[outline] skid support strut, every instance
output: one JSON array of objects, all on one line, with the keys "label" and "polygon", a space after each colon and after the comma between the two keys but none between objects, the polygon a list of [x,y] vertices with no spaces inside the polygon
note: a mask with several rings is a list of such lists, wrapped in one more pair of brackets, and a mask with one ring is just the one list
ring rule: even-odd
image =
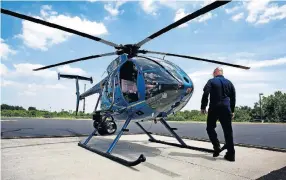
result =
[{"label": "skid support strut", "polygon": [[[176,132],[173,130],[178,130],[175,128],[170,127],[168,123],[166,121],[164,117],[163,116],[160,120],[160,121],[171,134],[176,138],[179,143],[174,143],[163,141],[158,140],[153,137],[151,132],[149,132],[138,122],[135,123],[148,135],[150,143],[151,142],[152,142],[164,144],[172,146],[174,146],[189,149],[201,151],[203,152],[214,153],[214,150],[205,148],[196,147],[187,145],[182,139],[182,138],[178,136]],[[226,147],[225,144],[221,149],[221,151],[220,152],[227,148]]]},{"label": "skid support strut", "polygon": [[78,144],[79,146],[91,151],[107,158],[123,165],[128,166],[135,166],[141,163],[146,161],[146,159],[142,153],[135,161],[129,161],[118,157],[111,154],[112,151],[116,145],[122,135],[124,131],[127,131],[127,129],[126,129],[131,120],[131,118],[128,118],[125,122],[122,128],[108,149],[107,152],[103,152],[87,145],[91,138],[96,135],[97,129],[94,130],[87,138],[84,142],[85,143],[79,142]]}]

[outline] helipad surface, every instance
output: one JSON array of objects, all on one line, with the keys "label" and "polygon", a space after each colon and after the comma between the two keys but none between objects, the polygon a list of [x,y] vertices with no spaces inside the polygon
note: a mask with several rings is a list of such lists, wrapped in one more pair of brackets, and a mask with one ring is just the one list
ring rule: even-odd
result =
[{"label": "helipad surface", "polygon": [[[2,139],[2,175],[2,179],[27,179],[31,180],[36,179],[81,179],[86,180],[90,179],[103,180],[142,180],[193,179],[197,180],[202,179],[236,180],[237,179],[256,179],[276,170],[280,169],[286,166],[286,153],[243,147],[236,147],[236,162],[228,162],[223,159],[224,151],[218,158],[213,158],[212,154],[155,143],[149,143],[147,135],[124,135],[117,145],[113,153],[130,160],[134,160],[142,153],[146,156],[147,160],[135,167],[126,167],[82,148],[77,145],[78,141],[85,138],[52,138],[18,139]],[[114,136],[107,137],[94,137],[89,144],[92,146],[106,151]],[[187,144],[193,146],[208,148],[212,147],[210,143],[183,139]],[[160,140],[165,140],[171,142],[177,142],[173,138],[162,136],[153,136]]]}]

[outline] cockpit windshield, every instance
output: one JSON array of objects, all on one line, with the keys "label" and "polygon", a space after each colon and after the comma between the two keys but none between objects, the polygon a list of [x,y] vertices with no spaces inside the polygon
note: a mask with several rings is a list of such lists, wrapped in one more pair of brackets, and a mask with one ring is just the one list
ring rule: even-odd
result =
[{"label": "cockpit windshield", "polygon": [[179,75],[176,69],[172,63],[171,65],[168,61],[160,60],[155,60],[157,61],[167,69],[179,82],[182,82],[182,77],[181,79],[180,73]]},{"label": "cockpit windshield", "polygon": [[158,96],[158,97],[163,94],[162,93],[170,91],[177,87],[178,87],[178,81],[167,72],[166,71],[163,67],[155,62],[143,58],[141,59],[135,59],[134,57],[134,61],[138,64],[138,66],[143,73],[143,75],[145,82],[145,98],[146,100],[151,98],[152,97]]},{"label": "cockpit windshield", "polygon": [[154,81],[156,78],[156,82],[166,84],[164,83],[173,84],[177,84],[176,80],[169,74],[158,64],[150,60],[143,59],[136,59],[134,60],[139,66],[144,75],[145,81]]}]

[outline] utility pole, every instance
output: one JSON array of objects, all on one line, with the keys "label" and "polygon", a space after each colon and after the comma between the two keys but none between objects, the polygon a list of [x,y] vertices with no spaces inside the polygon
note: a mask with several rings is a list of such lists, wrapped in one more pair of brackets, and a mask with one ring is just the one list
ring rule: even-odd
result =
[{"label": "utility pole", "polygon": [[263,122],[262,117],[262,106],[261,97],[263,94],[264,93],[259,93],[260,105],[260,114],[261,122]]},{"label": "utility pole", "polygon": [[[85,99],[84,97],[83,108],[83,113],[85,113]],[[86,90],[86,84],[84,84],[84,93]]]}]

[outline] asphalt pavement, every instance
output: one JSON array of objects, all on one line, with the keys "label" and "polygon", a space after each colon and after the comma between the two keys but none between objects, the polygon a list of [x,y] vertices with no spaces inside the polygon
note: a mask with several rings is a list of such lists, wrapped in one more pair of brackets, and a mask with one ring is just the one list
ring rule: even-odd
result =
[{"label": "asphalt pavement", "polygon": [[[127,167],[96,154],[77,146],[77,142],[85,139],[85,137],[38,138],[26,139],[2,139],[1,146],[1,178],[7,180],[19,180],[24,179],[35,180],[58,179],[109,180],[113,179],[120,180],[132,179],[141,180],[185,180],[189,179],[212,180],[281,180],[286,178],[286,158],[285,153],[254,148],[236,146],[236,152],[237,154],[235,162],[230,162],[223,160],[224,152],[214,158],[211,153],[176,147],[163,144],[149,142],[145,135],[130,135],[122,136],[121,140],[117,143],[116,148],[112,151],[112,155],[126,160],[135,161],[141,153],[147,160],[135,166]],[[88,147],[105,153],[115,136],[94,137],[88,142]],[[211,144],[206,142],[184,139],[185,143],[192,146],[211,149]],[[161,140],[176,143],[175,139],[170,137],[154,135],[154,137]]]},{"label": "asphalt pavement", "polygon": [[[90,134],[93,131],[92,120],[70,120],[48,119],[15,118],[1,118],[1,137],[4,138],[33,137],[41,137],[64,136],[81,136]],[[255,123],[233,123],[234,139],[235,144],[244,144],[265,147],[286,149],[286,124],[277,124]],[[176,132],[181,136],[185,138],[207,140],[208,138],[206,131],[206,123],[186,122],[169,122],[170,126],[178,129]],[[161,123],[154,124],[153,122],[145,122],[141,124],[147,130],[156,133],[154,134],[168,135],[169,133]],[[135,123],[131,123],[128,128],[130,134],[138,134],[143,132]],[[224,139],[222,128],[219,123],[217,123],[217,131],[219,140],[223,143]],[[118,131],[122,126],[124,122],[118,122]]]}]

